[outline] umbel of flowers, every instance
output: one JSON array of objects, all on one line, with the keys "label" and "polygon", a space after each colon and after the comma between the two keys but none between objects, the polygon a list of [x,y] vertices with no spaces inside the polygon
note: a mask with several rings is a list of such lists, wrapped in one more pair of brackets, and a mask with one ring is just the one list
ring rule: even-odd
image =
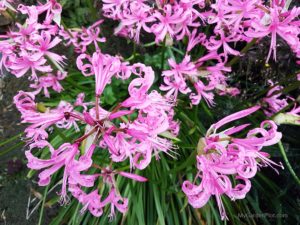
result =
[{"label": "umbel of flowers", "polygon": [[[237,112],[224,118],[211,126],[205,137],[200,139],[198,145],[197,166],[198,172],[193,183],[189,181],[185,181],[182,186],[183,192],[187,195],[189,203],[195,208],[199,208],[205,205],[212,195],[216,197],[217,202],[222,219],[227,219],[225,209],[222,203],[221,195],[226,195],[233,200],[245,198],[251,187],[250,178],[254,177],[260,167],[270,166],[276,170],[274,166],[283,168],[282,164],[277,164],[269,159],[269,154],[262,151],[262,147],[273,145],[279,142],[282,136],[277,130],[277,126],[273,121],[269,120],[263,121],[260,127],[248,130],[245,138],[237,137],[233,136],[243,131],[251,124],[243,124],[238,126],[234,126],[222,131],[218,130],[223,126],[233,121],[247,116],[258,110],[258,105],[251,108]],[[229,176],[233,176],[237,184],[234,186]],[[197,183],[200,178],[201,181],[199,185]]]},{"label": "umbel of flowers", "polygon": [[[42,171],[39,175],[39,185],[48,185],[53,174],[60,169],[64,169],[61,196],[63,201],[67,201],[67,190],[84,205],[83,210],[88,209],[94,216],[101,216],[104,206],[111,204],[111,214],[113,217],[115,208],[124,213],[127,209],[127,199],[120,196],[115,180],[115,176],[122,176],[144,182],[146,178],[127,172],[113,170],[113,166],[94,165],[92,155],[97,151],[108,151],[111,163],[129,160],[130,168],[144,169],[150,164],[153,154],[157,157],[159,152],[164,152],[168,154],[172,153],[172,142],[160,135],[166,132],[170,132],[176,136],[178,132],[178,123],[173,120],[173,103],[156,91],[149,91],[154,81],[154,73],[152,69],[140,63],[131,65],[125,64],[117,57],[95,52],[92,56],[86,55],[79,55],[77,63],[79,69],[87,76],[95,76],[95,102],[86,102],[77,100],[74,104],[63,101],[55,108],[47,108],[44,112],[40,112],[31,93],[21,92],[14,98],[15,103],[22,115],[23,122],[29,124],[25,131],[30,148],[26,153],[29,168]],[[127,79],[134,76],[128,87],[129,96],[124,102],[119,102],[115,108],[109,111],[102,108],[99,99],[106,85],[110,83],[112,78]],[[84,124],[86,129],[84,135],[70,143],[65,143],[57,149],[53,148],[48,140],[48,130],[52,125],[62,129],[69,129],[73,127],[79,131],[79,124]],[[104,199],[99,196],[97,188],[88,194],[83,191],[83,187],[93,187],[95,182],[100,177],[110,190],[109,195]],[[49,159],[39,159],[32,154],[32,148],[39,148],[48,147],[50,154]],[[84,154],[80,154],[79,148],[88,137],[92,139]],[[99,170],[94,174],[89,173],[90,168],[96,168]],[[88,59],[88,63],[83,65],[83,58]],[[80,111],[76,110],[74,106],[82,106]],[[89,75],[85,72],[89,68]]]}]

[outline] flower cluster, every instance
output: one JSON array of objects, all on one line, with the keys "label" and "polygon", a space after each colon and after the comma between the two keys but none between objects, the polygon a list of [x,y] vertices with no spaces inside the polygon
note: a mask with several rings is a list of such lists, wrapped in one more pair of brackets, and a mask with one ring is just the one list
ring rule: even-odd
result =
[{"label": "flower cluster", "polygon": [[[278,143],[282,137],[281,133],[277,131],[277,127],[275,123],[269,120],[262,122],[260,127],[249,130],[245,138],[237,137],[232,136],[244,130],[251,124],[245,124],[230,128],[220,132],[216,131],[226,124],[233,121],[248,116],[260,108],[257,106],[251,108],[237,112],[224,118],[211,126],[205,137],[200,139],[198,146],[197,167],[199,171],[197,174],[194,182],[185,181],[182,186],[183,192],[187,195],[189,203],[195,208],[199,208],[205,205],[212,195],[216,197],[217,202],[222,219],[227,219],[225,209],[222,203],[221,196],[226,195],[233,200],[238,199],[243,199],[249,191],[251,187],[250,178],[254,177],[259,167],[269,166],[273,168],[277,171],[273,166],[278,166],[283,168],[281,164],[277,164],[269,159],[269,154],[265,152],[261,151],[263,147],[272,145]],[[234,178],[238,184],[234,185],[229,177]],[[200,185],[197,185],[197,179],[201,179]]]},{"label": "flower cluster", "polygon": [[84,27],[80,29],[75,29],[65,28],[67,29],[62,28],[59,32],[59,33],[62,37],[66,43],[65,44],[66,46],[70,46],[70,45],[74,46],[75,50],[75,52],[80,53],[84,53],[86,52],[89,45],[93,44],[96,50],[96,51],[100,51],[99,44],[104,42],[107,40],[103,37],[99,37],[101,31],[99,26],[100,26],[103,21],[104,20],[99,20],[89,27],[87,28]]},{"label": "flower cluster", "polygon": [[[253,38],[261,38],[270,35],[271,39],[270,51],[266,61],[270,58],[272,51],[274,52],[274,58],[276,61],[276,36],[278,35],[286,41],[290,45],[292,50],[299,56],[299,22],[298,18],[300,9],[296,7],[288,11],[290,2],[284,0],[278,1],[274,1],[268,6],[261,0],[220,0],[213,4],[208,9],[204,0],[198,0],[188,1],[184,0],[166,1],[157,1],[153,4],[147,1],[124,0],[120,1],[103,0],[103,6],[104,16],[121,22],[115,33],[135,39],[136,43],[140,41],[140,34],[142,29],[147,32],[155,35],[155,40],[158,44],[166,38],[181,40],[185,37],[188,37],[190,41],[188,51],[198,44],[203,44],[210,51],[215,51],[221,49],[226,59],[230,55],[239,55],[240,53],[232,48],[229,44],[239,41],[244,41],[248,42]],[[201,37],[205,34],[195,31],[207,24],[214,24],[214,34],[206,40]]]},{"label": "flower cluster", "polygon": [[[63,181],[61,195],[63,200],[67,200],[67,189],[84,205],[83,210],[88,209],[94,216],[100,216],[105,205],[111,204],[111,215],[114,215],[115,206],[120,212],[125,212],[127,208],[127,199],[120,196],[114,176],[119,175],[140,181],[145,181],[145,178],[122,171],[114,171],[111,166],[94,165],[92,159],[94,152],[106,150],[112,163],[129,161],[131,168],[145,169],[151,161],[152,156],[159,158],[159,152],[172,153],[172,142],[164,137],[164,134],[177,135],[179,130],[178,123],[173,120],[173,103],[155,91],[150,91],[154,78],[154,72],[151,68],[139,63],[131,65],[121,62],[120,58],[96,52],[91,56],[83,54],[78,57],[77,65],[84,75],[95,77],[95,102],[85,103],[81,94],[73,105],[62,100],[56,108],[40,110],[34,99],[34,94],[21,91],[14,99],[16,105],[22,115],[23,122],[31,124],[25,130],[30,148],[26,153],[29,168],[37,170],[43,170],[39,175],[39,185],[48,185],[53,174],[60,169],[64,168]],[[130,83],[128,89],[129,97],[118,104],[110,111],[105,110],[99,103],[99,99],[107,85],[114,79],[127,79],[132,76],[136,77]],[[65,143],[56,150],[48,141],[48,132],[50,128],[55,126],[61,129],[69,129],[74,128],[78,131],[85,124],[85,134],[70,143]],[[88,194],[84,192],[83,187],[93,187],[98,177],[109,187],[109,195],[102,201],[97,189]],[[33,148],[43,148],[48,147],[50,154],[50,159],[40,159],[34,156],[31,152]],[[91,168],[100,169],[100,173],[87,174]],[[85,152],[80,154],[79,147],[85,145]],[[82,106],[83,111],[78,111],[74,106]],[[89,62],[84,64],[83,59]],[[89,73],[85,72],[88,68]]]},{"label": "flower cluster", "polygon": [[65,56],[57,53],[54,50],[62,41],[58,34],[60,29],[60,24],[62,8],[61,5],[54,0],[52,0],[43,5],[41,4],[37,6],[27,6],[20,4],[17,9],[22,14],[26,15],[26,19],[24,24],[16,23],[15,27],[5,35],[0,36],[0,49],[2,56],[0,59],[0,71],[6,70],[13,74],[18,78],[24,76],[25,74],[29,74],[29,78],[32,82],[31,87],[37,90],[32,93],[37,94],[43,89],[46,97],[49,97],[48,88],[52,88],[54,91],[59,92],[63,90],[62,86],[60,85],[59,81],[65,78],[67,74],[63,69],[66,58]]},{"label": "flower cluster", "polygon": [[195,7],[204,8],[204,0],[183,1],[157,1],[153,4],[149,1],[141,1],[125,0],[119,1],[103,0],[103,8],[104,16],[116,20],[121,21],[119,26],[115,31],[116,34],[134,39],[139,44],[141,31],[145,31],[155,35],[155,40],[157,43],[161,42],[166,38],[175,38],[178,40],[182,40],[185,36],[190,34],[190,29],[200,27],[200,20],[204,17],[200,12],[195,9]]},{"label": "flower cluster", "polygon": [[[277,35],[284,39],[299,59],[300,42],[299,37],[299,17],[300,9],[296,7],[288,11],[289,2],[281,1],[272,1],[272,5],[266,5],[262,0],[219,0],[207,7],[205,1],[201,0],[187,1],[183,0],[169,1],[157,1],[153,4],[147,1],[135,1],[131,0],[113,1],[103,0],[103,7],[104,15],[109,18],[120,21],[120,23],[115,32],[116,34],[131,38],[139,44],[142,31],[154,34],[156,43],[166,41],[168,45],[172,45],[173,40],[179,41],[188,38],[188,43],[184,59],[177,65],[173,58],[169,60],[169,65],[171,69],[163,72],[164,80],[164,84],[160,89],[167,91],[167,95],[176,99],[179,92],[183,94],[189,94],[192,104],[199,104],[200,100],[204,98],[209,105],[213,105],[214,92],[216,91],[220,94],[226,94],[235,95],[240,92],[235,88],[231,88],[227,86],[225,73],[232,71],[228,63],[229,56],[241,56],[242,54],[233,48],[233,45],[239,42],[244,42],[249,43],[257,38],[261,38],[271,35],[271,41],[270,50],[266,61],[268,61],[273,51],[274,60],[276,60],[276,39]],[[205,56],[192,62],[190,54],[193,48],[198,45],[202,45],[207,52]],[[201,32],[206,25],[214,26],[212,35],[208,36]]]},{"label": "flower cluster", "polygon": [[[201,58],[195,63],[191,61],[191,57],[187,55],[185,57],[181,63],[177,64],[174,59],[169,59],[170,70],[163,71],[162,75],[164,78],[164,84],[160,85],[160,90],[167,91],[166,96],[167,96],[173,99],[177,99],[179,93],[185,94],[189,94],[190,99],[193,105],[198,105],[203,98],[209,106],[214,106],[214,91],[218,91],[220,95],[228,94],[232,96],[239,94],[238,88],[228,87],[226,82],[226,78],[223,73],[231,71],[230,67],[226,67],[221,58],[215,53],[209,53],[209,54]],[[217,65],[211,66],[203,67],[204,62],[209,59],[213,59],[218,61]],[[191,88],[190,89],[189,84],[191,84]]]}]

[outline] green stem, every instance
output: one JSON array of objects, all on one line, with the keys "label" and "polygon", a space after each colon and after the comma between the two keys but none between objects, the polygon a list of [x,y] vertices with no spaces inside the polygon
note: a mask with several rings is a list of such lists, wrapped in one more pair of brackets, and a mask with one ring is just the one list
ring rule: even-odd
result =
[{"label": "green stem", "polygon": [[176,59],[171,48],[169,46],[167,49],[169,54],[172,59],[176,61]]},{"label": "green stem", "polygon": [[[245,53],[256,43],[257,39],[255,38],[253,39],[248,43],[247,44],[241,51],[241,53],[240,51],[241,55]],[[229,67],[230,67],[236,63],[238,62],[241,57],[242,56],[236,56],[232,59],[225,65]]]},{"label": "green stem", "polygon": [[164,68],[165,57],[166,45],[166,37],[163,42],[162,48],[161,61],[161,69],[163,72]]},{"label": "green stem", "polygon": [[157,44],[156,43],[155,41],[153,42],[147,43],[142,46],[144,47],[151,47]]},{"label": "green stem", "polygon": [[137,52],[137,46],[135,42],[133,42],[133,50],[132,55],[128,58],[124,60],[127,61],[131,61],[135,59],[139,54]]},{"label": "green stem", "polygon": [[44,207],[46,199],[46,198],[50,184],[49,183],[45,189],[42,202],[40,213],[39,218],[38,225],[42,225],[43,214],[44,212]]},{"label": "green stem", "polygon": [[287,167],[294,179],[299,186],[300,186],[300,180],[293,169],[289,162],[289,161],[285,152],[285,150],[281,141],[279,141],[278,144],[280,151]]}]

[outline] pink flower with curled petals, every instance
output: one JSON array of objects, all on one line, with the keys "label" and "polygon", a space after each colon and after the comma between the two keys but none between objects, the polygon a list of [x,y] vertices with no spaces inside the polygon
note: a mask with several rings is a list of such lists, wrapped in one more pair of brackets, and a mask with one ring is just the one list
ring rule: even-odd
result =
[{"label": "pink flower with curled petals", "polygon": [[210,51],[216,51],[220,48],[222,47],[225,55],[226,60],[229,54],[230,55],[236,55],[234,56],[240,55],[239,51],[235,50],[229,46],[229,43],[232,42],[236,42],[240,40],[240,36],[234,33],[227,36],[223,30],[216,30],[215,33],[216,35],[211,37],[205,44],[206,48]]},{"label": "pink flower with curled petals", "polygon": [[52,40],[51,41],[51,36],[49,32],[47,32],[43,31],[39,37],[37,39],[38,45],[36,46],[34,45],[27,49],[32,50],[36,50],[42,53],[46,56],[50,58],[52,62],[54,62],[61,66],[64,64],[64,60],[67,58],[64,56],[62,56],[56,53],[50,52],[49,50],[53,48],[59,44],[62,40],[58,37],[56,37]]},{"label": "pink flower with curled petals", "polygon": [[195,29],[188,35],[189,39],[189,40],[187,48],[187,52],[189,52],[197,45],[201,43],[202,45],[204,42],[206,37],[204,33],[198,33],[196,29]]},{"label": "pink flower with curled petals", "polygon": [[154,22],[156,20],[153,16],[151,12],[151,8],[145,4],[141,2],[131,2],[129,6],[129,10],[124,12],[122,16],[122,20],[119,26],[115,31],[115,34],[117,34],[122,30],[125,28],[129,30],[129,36],[135,40],[138,44],[140,41],[140,34],[142,29],[150,33],[151,31],[150,26],[149,28],[147,24]]},{"label": "pink flower with curled petals", "polygon": [[59,82],[59,81],[64,79],[67,75],[67,73],[66,72],[62,73],[63,72],[58,71],[56,76],[50,73],[45,76],[41,77],[39,77],[37,81],[33,84],[30,84],[30,87],[36,89],[35,94],[37,94],[43,90],[45,97],[48,97],[49,99],[50,95],[48,89],[48,88],[52,88],[55,91],[59,93],[63,90],[63,88]]},{"label": "pink flower with curled petals", "polygon": [[24,76],[26,72],[30,71],[31,73],[31,79],[35,80],[39,79],[38,78],[36,71],[44,72],[51,72],[52,68],[48,65],[46,65],[47,60],[43,57],[43,53],[28,54],[27,52],[23,52],[19,54],[22,57],[13,57],[12,60],[10,67],[9,67],[13,74],[18,78]]},{"label": "pink flower with curled petals", "polygon": [[271,43],[269,52],[266,61],[267,63],[273,51],[273,57],[276,62],[276,36],[278,35],[286,41],[292,48],[299,44],[299,40],[298,36],[299,32],[297,26],[293,25],[293,21],[298,17],[300,13],[300,9],[295,7],[291,10],[287,12],[282,11],[282,8],[275,5],[271,8],[268,8],[269,14],[266,15],[266,19],[261,21],[257,20],[251,23],[251,28],[245,32],[246,36],[259,38],[260,37],[264,37],[270,34],[271,36]]},{"label": "pink flower with curled petals", "polygon": [[[102,24],[103,20],[100,20],[96,22],[91,26],[86,29],[87,28],[83,28],[82,31],[80,35],[81,41],[79,44],[84,49],[86,49],[88,45],[89,45],[92,43],[94,44],[96,51],[100,51],[100,49],[98,43],[107,41],[106,40],[106,38],[100,37],[99,36],[100,32],[100,28],[99,25]],[[84,50],[83,51],[84,53]]]},{"label": "pink flower with curled petals", "polygon": [[40,140],[44,140],[48,138],[48,133],[47,135],[46,129],[53,125],[55,125],[60,128],[70,128],[73,126],[78,130],[76,122],[77,118],[69,118],[69,113],[73,112],[73,108],[70,103],[64,102],[66,101],[61,101],[56,109],[51,109],[50,111],[42,112],[32,111],[28,113],[22,114],[22,122],[31,124],[25,129],[26,137],[32,142],[38,141]]},{"label": "pink flower with curled petals", "polygon": [[[87,68],[90,69],[90,73],[85,75],[89,75],[94,74],[95,76],[96,88],[95,92],[97,96],[100,96],[104,90],[105,86],[109,83],[110,83],[112,77],[116,75],[119,71],[121,64],[120,60],[116,57],[114,57],[97,52],[95,52],[92,57],[90,57],[85,54],[80,55],[78,59],[77,60],[77,64],[78,68],[84,72]],[[83,58],[87,58],[90,62],[91,63],[83,64],[82,60]]]},{"label": "pink flower with curled petals", "polygon": [[116,19],[121,17],[122,12],[122,8],[127,2],[127,0],[103,0],[103,5],[102,9],[104,13],[104,17],[105,16],[109,18]]},{"label": "pink flower with curled petals", "polygon": [[266,98],[265,96],[262,100],[262,105],[265,106],[264,113],[269,117],[278,112],[282,109],[288,106],[288,98],[283,98],[282,95],[281,90],[282,92],[283,87],[279,85],[273,85],[275,84],[271,81],[269,81],[270,85],[273,86],[267,93]]},{"label": "pink flower with curled petals", "polygon": [[169,66],[172,68],[169,70],[163,71],[162,76],[164,76],[164,84],[160,86],[160,89],[164,91],[168,91],[166,95],[168,97],[173,96],[175,100],[176,99],[179,92],[185,94],[186,94],[192,91],[188,87],[186,81],[190,77],[195,76],[197,73],[196,67],[190,59],[190,56],[186,55],[182,61],[181,63],[177,64],[175,60],[174,59],[170,59],[168,60]]},{"label": "pink flower with curled petals", "polygon": [[[244,110],[235,113],[222,119],[210,127],[207,132],[205,137],[200,139],[198,145],[197,167],[198,171],[194,182],[185,181],[182,186],[183,192],[187,195],[188,201],[194,208],[201,208],[208,202],[211,196],[215,196],[222,220],[228,219],[222,201],[221,196],[226,195],[233,200],[245,198],[246,194],[250,191],[251,185],[250,178],[254,177],[260,167],[270,166],[277,172],[274,166],[284,167],[280,164],[278,164],[269,159],[269,154],[261,151],[264,146],[269,146],[278,143],[282,137],[281,133],[277,131],[277,125],[272,121],[263,121],[259,127],[249,130],[245,138],[236,138],[232,135],[244,130],[251,124],[244,124],[226,129],[222,132],[218,131],[221,127],[231,122],[242,118],[248,116],[258,110],[259,106],[254,107]],[[235,179],[240,181],[234,186],[229,178],[230,175]],[[200,184],[195,183],[200,179]]]},{"label": "pink flower with curled petals", "polygon": [[155,40],[157,44],[158,43],[164,40],[164,38],[168,35],[173,38],[178,31],[178,28],[176,28],[172,25],[180,24],[186,19],[185,16],[183,8],[178,7],[176,8],[168,4],[163,7],[163,14],[157,10],[153,17],[158,18],[159,22],[154,24],[151,28],[152,31],[156,36]]},{"label": "pink flower with curled petals", "polygon": [[[51,176],[57,171],[64,166],[69,164],[75,157],[79,152],[78,147],[75,143],[75,145],[68,144],[70,143],[65,143],[58,149],[53,152],[50,159],[46,160],[42,160],[37,158],[29,151],[26,152],[26,156],[28,160],[28,162],[27,166],[32,169],[46,169],[41,173],[39,175],[39,185],[44,186],[49,184],[51,179]],[[67,180],[69,175],[69,171],[65,170],[63,178],[63,184],[61,194],[62,199],[65,201],[67,200],[67,195],[66,191],[67,185]]]},{"label": "pink flower with curled petals", "polygon": [[36,104],[34,100],[35,100],[35,96],[34,94],[29,92],[19,91],[19,93],[18,94],[14,96],[13,100],[15,105],[18,110],[22,115],[23,116],[25,116],[26,113],[29,113],[36,112],[37,109]]},{"label": "pink flower with curled petals", "polygon": [[214,104],[214,100],[213,102],[214,96],[215,95],[211,92],[214,88],[214,86],[212,85],[204,85],[204,83],[200,80],[195,83],[194,84],[194,88],[195,86],[196,93],[191,93],[190,97],[192,104],[196,105],[199,104],[202,98],[206,101],[209,106],[213,106]]},{"label": "pink flower with curled petals", "polygon": [[[34,102],[35,95],[31,93],[21,93],[15,97],[16,105],[22,114],[23,122],[29,124],[25,131],[30,149],[26,154],[29,162],[28,166],[33,169],[42,171],[39,176],[41,186],[49,183],[53,174],[59,170],[63,170],[62,200],[67,201],[67,188],[71,193],[83,206],[81,212],[88,210],[95,216],[101,216],[105,207],[110,207],[110,218],[114,217],[116,209],[123,214],[127,211],[128,199],[121,196],[114,176],[132,179],[139,182],[146,182],[147,178],[131,173],[114,169],[115,162],[125,162],[128,158],[130,169],[145,169],[151,162],[154,155],[157,161],[161,152],[174,157],[174,148],[171,140],[165,137],[175,137],[179,131],[178,121],[174,121],[173,102],[151,88],[155,77],[153,69],[140,63],[132,64],[121,62],[121,58],[95,52],[92,57],[84,53],[77,58],[77,67],[87,75],[95,75],[95,102],[84,102],[84,93],[79,94],[73,105],[63,101],[55,108],[46,108]],[[104,108],[99,99],[106,85],[110,83],[112,78],[125,80],[132,76],[134,77],[129,84],[128,91],[129,97],[119,103],[109,111]],[[68,130],[74,127],[76,131],[83,127],[76,124],[84,125],[84,134],[70,143],[63,144],[56,150],[48,141],[49,132],[55,126],[59,128]],[[99,150],[107,152],[109,161],[113,163],[103,169],[93,161],[93,155]],[[105,196],[100,196],[97,190],[85,192],[83,188],[93,187],[95,179],[100,179],[109,193]],[[50,151],[50,159],[40,159],[32,155],[34,147],[39,148],[45,148]],[[91,168],[102,171],[90,174]],[[78,145],[84,149],[79,152]],[[42,84],[47,87],[46,83]]]}]

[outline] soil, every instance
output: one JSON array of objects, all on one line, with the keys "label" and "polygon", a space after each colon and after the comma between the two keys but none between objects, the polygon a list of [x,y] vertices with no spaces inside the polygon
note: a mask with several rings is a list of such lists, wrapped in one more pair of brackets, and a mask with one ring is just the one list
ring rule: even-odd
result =
[{"label": "soil", "polygon": [[[28,199],[30,195],[30,189],[33,185],[30,181],[26,179],[26,174],[28,171],[25,164],[24,150],[24,146],[19,138],[8,145],[0,146],[0,155],[1,153],[0,163],[0,224],[11,225],[16,225],[37,224],[37,216],[33,216],[28,220],[26,220],[26,211]],[[20,116],[13,104],[13,97],[17,92],[17,91],[26,87],[28,83],[26,79],[17,79],[10,75],[7,74],[0,78],[0,140],[1,142],[22,132],[23,128],[20,124]],[[2,152],[10,150],[8,149],[13,148],[12,150],[2,156]],[[13,147],[20,142],[20,146]]]}]

